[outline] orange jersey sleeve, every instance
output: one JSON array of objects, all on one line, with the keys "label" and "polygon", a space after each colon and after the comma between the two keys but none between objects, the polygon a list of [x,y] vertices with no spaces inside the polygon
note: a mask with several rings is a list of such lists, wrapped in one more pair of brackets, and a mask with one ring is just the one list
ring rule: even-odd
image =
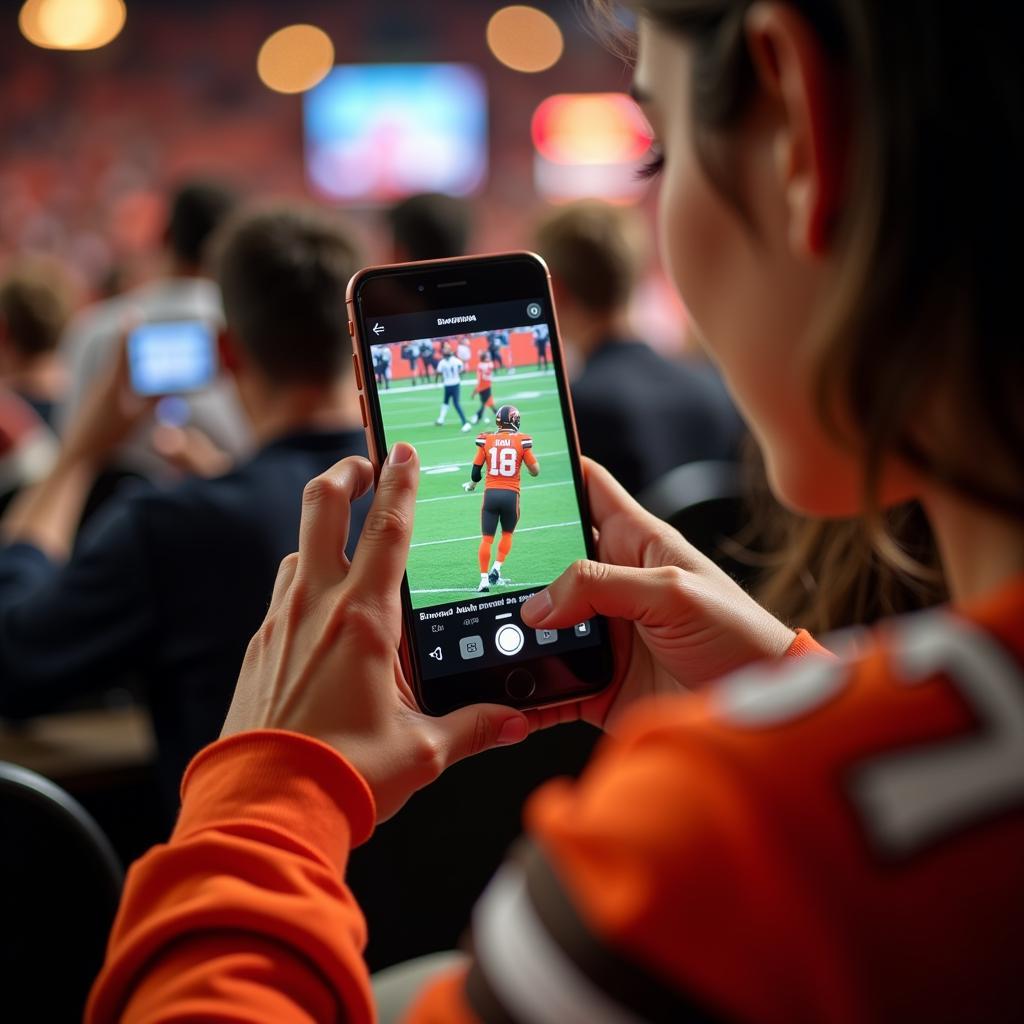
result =
[{"label": "orange jersey sleeve", "polygon": [[375,816],[372,795],[360,776],[330,746],[293,733],[267,730],[237,735],[210,745],[193,760],[184,780],[181,816],[169,842],[153,849],[131,867],[103,968],[91,995],[85,1020],[91,1024],[181,1019],[213,1019],[290,1024],[338,1019],[339,1002],[344,1008],[340,1019],[367,1024],[375,1018],[366,966],[361,955],[367,937],[362,913],[342,880],[350,848],[369,837]]}]

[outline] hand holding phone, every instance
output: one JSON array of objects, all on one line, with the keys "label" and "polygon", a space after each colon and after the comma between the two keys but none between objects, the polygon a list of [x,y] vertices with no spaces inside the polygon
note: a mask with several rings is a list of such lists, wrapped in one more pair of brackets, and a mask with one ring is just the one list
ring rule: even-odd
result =
[{"label": "hand holding phone", "polygon": [[143,323],[134,328],[128,336],[128,358],[131,386],[136,393],[144,397],[192,393],[208,387],[215,378],[217,370],[216,336],[211,325],[203,320],[175,320]]},{"label": "hand holding phone", "polygon": [[[452,763],[492,747],[522,741],[532,726],[526,715],[502,705],[478,705],[438,718],[423,714],[413,705],[411,692],[395,658],[402,634],[401,583],[409,550],[420,469],[419,457],[409,445],[399,445],[383,470],[351,566],[343,555],[349,527],[351,503],[371,487],[374,473],[365,458],[347,458],[311,482],[304,492],[298,554],[287,557],[279,570],[266,619],[247,650],[222,736],[259,728],[282,729],[317,737],[343,754],[371,788],[378,820],[386,819]],[[356,832],[368,831],[370,821],[352,821]],[[339,699],[338,679],[345,679],[343,699]]]},{"label": "hand holding phone", "polygon": [[[639,699],[699,689],[753,662],[781,657],[790,649],[796,634],[762,607],[709,558],[688,543],[679,532],[641,507],[603,467],[584,459],[593,520],[599,534],[597,551],[600,562],[578,562],[522,607],[523,622],[536,629],[562,629],[597,613],[609,618],[622,671],[615,686],[580,704],[579,717],[604,730],[614,732],[620,717]],[[555,724],[553,719],[541,717],[541,726]]]},{"label": "hand holding phone", "polygon": [[[420,706],[434,715],[479,702],[500,702],[524,709],[571,703],[598,693],[612,679],[612,658],[606,623],[594,615],[567,628],[533,630],[524,625],[520,606],[577,560],[594,558],[592,530],[584,494],[575,429],[546,268],[534,254],[515,253],[374,268],[362,271],[349,283],[348,304],[369,449],[378,468],[395,444],[408,440],[422,452],[423,473],[407,570],[402,586],[404,634],[403,662]],[[415,341],[437,356],[430,376],[422,380],[397,357]],[[386,385],[368,371],[383,348],[393,348],[392,374]],[[531,372],[538,333],[551,340],[551,363]],[[474,370],[475,380],[463,380],[467,366]]]}]

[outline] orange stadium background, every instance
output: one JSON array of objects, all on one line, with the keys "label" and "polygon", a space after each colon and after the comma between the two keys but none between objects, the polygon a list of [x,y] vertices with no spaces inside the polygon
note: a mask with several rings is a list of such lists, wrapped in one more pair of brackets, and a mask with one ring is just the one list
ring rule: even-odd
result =
[{"label": "orange stadium background", "polygon": [[[509,332],[509,348],[502,351],[506,367],[534,366],[537,362],[537,353],[532,332],[528,330]],[[408,360],[400,353],[406,342],[392,346],[392,380],[410,379],[413,375]],[[487,345],[486,335],[482,334],[453,336],[444,340],[450,340],[457,344],[463,340],[467,341],[472,350],[472,361],[468,369],[475,370],[477,357]],[[511,361],[506,357],[511,351]]]}]

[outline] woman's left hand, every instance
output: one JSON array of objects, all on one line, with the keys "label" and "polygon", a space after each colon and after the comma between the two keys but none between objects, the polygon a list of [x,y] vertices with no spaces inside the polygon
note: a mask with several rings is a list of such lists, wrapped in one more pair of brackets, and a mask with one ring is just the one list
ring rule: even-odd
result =
[{"label": "woman's left hand", "polygon": [[287,557],[281,564],[267,617],[248,647],[222,736],[258,728],[279,728],[307,734],[327,742],[346,757],[367,781],[376,799],[378,821],[392,816],[415,791],[428,784],[452,763],[486,749],[523,740],[531,728],[527,716],[507,706],[476,704],[437,718],[421,713],[402,671],[398,654],[402,625],[400,590],[408,556],[419,473],[418,455],[409,444],[395,444],[380,476],[376,494],[351,564],[344,553],[349,531],[351,502],[371,488],[373,471],[366,459],[349,457],[309,483],[304,491],[298,553]]}]

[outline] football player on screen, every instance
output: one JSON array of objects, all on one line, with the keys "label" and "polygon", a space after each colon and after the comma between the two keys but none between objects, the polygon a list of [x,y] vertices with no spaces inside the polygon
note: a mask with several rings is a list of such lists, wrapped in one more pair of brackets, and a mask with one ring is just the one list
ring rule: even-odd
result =
[{"label": "football player on screen", "polygon": [[465,364],[453,353],[452,346],[446,342],[442,345],[442,358],[437,367],[444,384],[444,395],[440,409],[439,418],[435,422],[439,427],[444,424],[447,415],[449,403],[453,405],[462,423],[462,432],[470,430],[470,424],[466,418],[462,409],[460,397],[461,391],[461,375]]},{"label": "football player on screen", "polygon": [[477,383],[473,393],[479,397],[480,407],[471,420],[473,424],[487,422],[487,407],[494,411],[495,405],[492,390],[494,364],[488,348],[484,347],[479,357],[477,368]]},{"label": "football player on screen", "polygon": [[[533,477],[539,476],[539,463],[533,451],[533,439],[528,435],[520,434],[520,412],[515,406],[502,405],[496,413],[497,433],[481,433],[476,439],[477,451],[471,470],[471,480],[463,483],[463,489],[470,493],[485,474],[485,489],[481,512],[482,539],[479,549],[480,581],[477,592],[487,592],[492,586],[508,582],[501,577],[500,570],[512,547],[513,534],[520,516],[520,474],[524,464]],[[497,558],[488,572],[496,532],[499,523],[502,531]]]}]

